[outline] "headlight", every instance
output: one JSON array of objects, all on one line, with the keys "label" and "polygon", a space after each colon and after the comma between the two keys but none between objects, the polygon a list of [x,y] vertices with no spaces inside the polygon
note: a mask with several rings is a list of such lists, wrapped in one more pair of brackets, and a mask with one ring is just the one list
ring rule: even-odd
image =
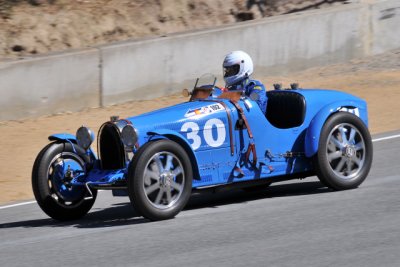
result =
[{"label": "headlight", "polygon": [[88,128],[84,126],[82,126],[77,130],[76,135],[78,145],[85,149],[86,150],[89,148],[94,139],[94,133]]},{"label": "headlight", "polygon": [[121,138],[124,145],[129,148],[133,148],[135,145],[138,139],[136,131],[132,125],[130,124],[129,124],[125,126],[124,127],[121,132]]}]

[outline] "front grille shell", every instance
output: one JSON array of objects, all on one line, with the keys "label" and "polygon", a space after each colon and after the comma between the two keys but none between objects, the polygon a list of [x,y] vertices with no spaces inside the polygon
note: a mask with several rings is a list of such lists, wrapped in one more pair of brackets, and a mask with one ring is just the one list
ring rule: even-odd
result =
[{"label": "front grille shell", "polygon": [[126,167],[126,161],[127,157],[125,149],[123,144],[121,140],[120,134],[124,126],[130,122],[123,120],[119,120],[114,122],[107,122],[102,125],[99,130],[98,135],[98,145],[99,157],[101,164],[101,168],[105,170],[110,170],[121,169]]}]

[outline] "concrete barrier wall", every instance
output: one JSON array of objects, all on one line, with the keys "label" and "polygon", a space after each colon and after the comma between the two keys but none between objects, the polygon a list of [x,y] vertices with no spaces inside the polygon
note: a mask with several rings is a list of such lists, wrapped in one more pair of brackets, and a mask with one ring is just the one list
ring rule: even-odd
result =
[{"label": "concrete barrier wall", "polygon": [[[221,74],[224,55],[231,50],[244,50],[251,55],[255,64],[256,75],[274,74],[343,61],[352,58],[365,55],[362,40],[366,22],[364,18],[366,6],[354,5],[327,10],[308,12],[304,14],[295,14],[245,23],[196,33],[190,33],[167,37],[113,45],[100,48],[102,57],[103,72],[102,76],[103,92],[103,104],[108,105],[136,99],[150,98],[181,90],[192,83],[194,78],[206,72]],[[219,85],[224,85],[222,80]]]},{"label": "concrete barrier wall", "polygon": [[392,0],[390,1],[382,1],[371,6],[371,23],[372,27],[371,32],[372,45],[371,50],[371,54],[377,54],[400,47],[400,0]]},{"label": "concrete barrier wall", "polygon": [[88,107],[98,106],[99,102],[99,52],[95,49],[83,51],[16,61],[0,64],[0,120],[8,120],[42,115],[68,111],[76,111]]},{"label": "concrete barrier wall", "polygon": [[[385,1],[363,0],[357,3],[331,8],[275,17],[207,30],[172,35],[165,37],[128,41],[82,51],[50,55],[0,64],[0,121],[68,111],[77,111],[87,107],[107,105],[133,100],[147,99],[176,92],[193,85],[194,78],[205,73],[221,74],[224,55],[231,50],[245,50],[252,56],[255,63],[256,75],[275,75],[306,68],[345,61],[353,58],[376,54],[400,47],[400,1],[391,0]],[[219,85],[224,85],[220,79]]]}]

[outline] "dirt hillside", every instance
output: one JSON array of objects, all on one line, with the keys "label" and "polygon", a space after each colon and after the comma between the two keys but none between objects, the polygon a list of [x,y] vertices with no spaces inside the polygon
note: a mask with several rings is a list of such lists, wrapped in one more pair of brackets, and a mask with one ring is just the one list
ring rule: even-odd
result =
[{"label": "dirt hillside", "polygon": [[53,0],[0,0],[0,60],[6,58],[14,58],[49,52],[88,47],[118,41],[149,36],[157,36],[175,32],[212,27],[225,24],[312,9],[344,4],[345,0],[192,0]]}]

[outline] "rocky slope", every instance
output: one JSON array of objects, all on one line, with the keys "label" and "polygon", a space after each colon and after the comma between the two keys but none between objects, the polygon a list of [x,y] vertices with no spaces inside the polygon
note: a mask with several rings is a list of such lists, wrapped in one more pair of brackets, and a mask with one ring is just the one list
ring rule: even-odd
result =
[{"label": "rocky slope", "polygon": [[111,42],[148,36],[157,36],[175,32],[205,28],[248,20],[317,8],[322,8],[333,5],[339,5],[347,2],[343,0],[310,0],[306,1],[296,0],[95,0],[0,0],[0,59],[18,57],[63,50],[81,48],[99,45]]}]

